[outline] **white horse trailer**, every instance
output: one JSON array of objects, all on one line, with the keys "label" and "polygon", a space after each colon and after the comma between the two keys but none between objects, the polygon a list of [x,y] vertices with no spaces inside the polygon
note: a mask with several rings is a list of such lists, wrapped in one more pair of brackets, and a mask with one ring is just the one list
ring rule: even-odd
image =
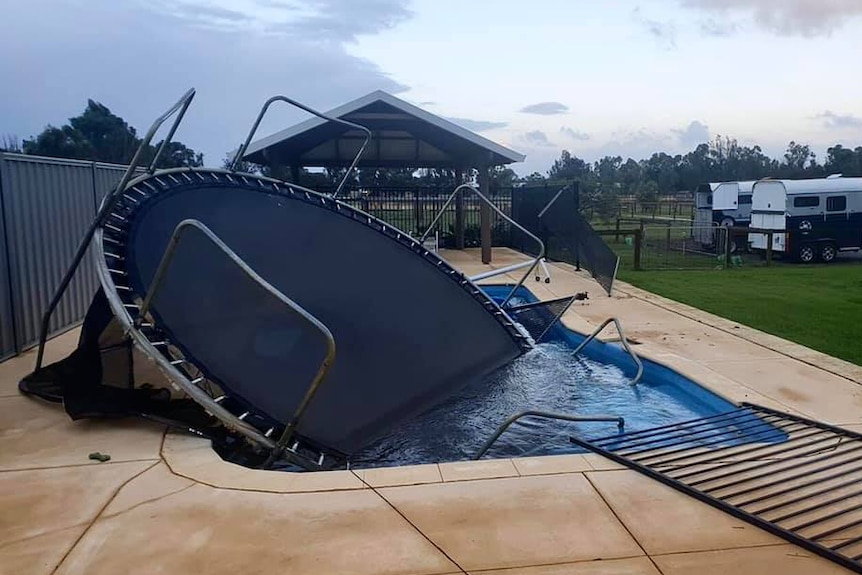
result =
[{"label": "white horse trailer", "polygon": [[693,230],[693,239],[706,248],[714,246],[715,242],[715,226],[731,227],[748,225],[751,217],[752,191],[755,181],[744,181],[742,182],[724,182],[704,184],[700,185],[695,193],[695,199],[696,209]]},{"label": "white horse trailer", "polygon": [[[760,180],[754,186],[751,228],[774,230],[772,248],[773,252],[791,255],[800,261],[808,263],[818,259],[825,262],[831,262],[840,251],[857,251],[862,249],[862,178],[844,178],[837,175],[822,179],[794,180]],[[768,243],[768,233],[751,233],[748,238],[753,250],[766,250]]]}]

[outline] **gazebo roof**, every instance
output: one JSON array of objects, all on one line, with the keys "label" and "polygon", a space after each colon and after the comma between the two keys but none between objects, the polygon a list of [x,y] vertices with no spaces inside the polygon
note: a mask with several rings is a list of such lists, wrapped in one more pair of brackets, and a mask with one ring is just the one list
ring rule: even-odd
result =
[{"label": "gazebo roof", "polygon": [[[372,131],[373,137],[357,166],[388,168],[408,167],[413,168],[466,168],[502,165],[523,161],[525,156],[383,91],[376,91],[329,111],[328,115],[363,125]],[[243,159],[261,164],[312,167],[342,167],[350,165],[365,136],[362,132],[317,117],[313,118],[251,143]]]}]

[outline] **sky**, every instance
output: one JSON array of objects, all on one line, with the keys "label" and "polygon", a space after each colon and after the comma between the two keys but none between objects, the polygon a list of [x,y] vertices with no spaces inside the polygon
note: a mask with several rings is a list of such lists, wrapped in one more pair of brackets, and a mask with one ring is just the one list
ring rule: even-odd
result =
[{"label": "sky", "polygon": [[[640,159],[656,151],[684,153],[717,135],[729,136],[746,145],[758,144],[769,154],[779,157],[790,140],[810,144],[822,162],[828,145],[862,146],[862,0],[471,0],[0,0],[2,52],[0,59],[0,136],[32,137],[49,124],[60,125],[83,110],[89,97],[106,105],[142,132],[190,86],[198,93],[177,138],[204,154],[207,165],[216,166],[244,137],[262,102],[271,95],[284,94],[323,111],[380,88],[527,155],[526,162],[512,166],[518,173],[545,172],[564,148],[590,162],[608,154]],[[261,137],[305,119],[302,112],[276,108],[259,130]]]}]

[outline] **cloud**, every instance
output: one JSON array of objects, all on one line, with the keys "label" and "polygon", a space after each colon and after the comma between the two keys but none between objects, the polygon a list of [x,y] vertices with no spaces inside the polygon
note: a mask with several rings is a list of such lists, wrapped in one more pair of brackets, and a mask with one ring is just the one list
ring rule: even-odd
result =
[{"label": "cloud", "polygon": [[139,6],[147,7],[161,13],[170,14],[196,25],[215,27],[242,33],[263,32],[270,34],[309,38],[315,37],[318,42],[355,42],[359,36],[374,34],[390,29],[412,17],[413,13],[407,6],[407,0],[352,0],[348,2],[341,0],[184,0],[180,3],[173,0],[136,0]]},{"label": "cloud", "polygon": [[708,142],[711,138],[708,126],[696,120],[689,122],[689,125],[681,129],[672,129],[671,131],[677,135],[679,144],[687,148],[692,148],[702,143]]},{"label": "cloud", "polygon": [[550,147],[554,145],[543,131],[539,130],[536,130],[524,133],[521,137],[522,141],[528,145],[542,147]]},{"label": "cloud", "polygon": [[552,115],[563,114],[569,111],[568,106],[559,102],[542,102],[534,104],[523,107],[518,112],[540,115]]},{"label": "cloud", "polygon": [[823,127],[829,129],[862,129],[862,118],[857,117],[849,114],[845,115],[836,114],[828,110],[813,117],[822,120]]},{"label": "cloud", "polygon": [[[360,34],[382,29],[405,18],[407,1],[361,0],[331,3],[332,14],[321,15],[328,2],[310,1],[306,10],[297,2],[286,2],[287,7],[257,0],[187,0],[181,5],[163,0],[60,2],[53,0],[32,0],[15,7],[15,18],[0,18],[0,37],[16,48],[16,58],[0,58],[0,77],[16,90],[0,91],[0,114],[3,132],[29,137],[41,131],[46,124],[60,125],[83,110],[89,97],[103,103],[143,133],[154,119],[192,85],[198,94],[176,136],[179,140],[205,154],[206,165],[217,166],[226,152],[243,140],[262,103],[273,94],[284,94],[323,111],[378,89],[398,94],[408,88],[392,79],[371,61],[351,55],[346,45]],[[280,105],[274,106],[258,132],[258,138],[308,118],[306,113]],[[346,18],[337,33],[321,33],[315,26],[322,19]],[[267,30],[272,22],[280,26],[278,34]],[[209,7],[196,13],[186,7]]]},{"label": "cloud", "polygon": [[573,129],[565,126],[560,128],[560,132],[565,135],[574,140],[579,141],[586,141],[590,139],[590,135],[586,133],[579,131]]},{"label": "cloud", "polygon": [[741,15],[751,20],[758,26],[777,35],[810,37],[827,35],[847,24],[851,19],[862,17],[862,2],[858,0],[680,0],[682,6],[718,15],[726,19],[732,16]]},{"label": "cloud", "polygon": [[450,117],[445,119],[447,119],[469,130],[479,132],[506,127],[509,123],[505,122],[499,122],[459,118]]},{"label": "cloud", "polygon": [[640,25],[655,39],[659,46],[667,50],[671,50],[676,49],[676,27],[672,21],[662,22],[648,18],[642,14],[641,7],[636,7],[633,12],[633,19]]},{"label": "cloud", "polygon": [[718,20],[710,17],[699,22],[700,31],[707,36],[718,37],[728,37],[733,35],[740,31],[741,27],[738,23],[732,21]]}]

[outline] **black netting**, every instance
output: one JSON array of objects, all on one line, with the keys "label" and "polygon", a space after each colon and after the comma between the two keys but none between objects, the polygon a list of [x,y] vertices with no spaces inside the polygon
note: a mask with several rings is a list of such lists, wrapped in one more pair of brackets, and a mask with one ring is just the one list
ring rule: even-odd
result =
[{"label": "black netting", "polygon": [[[549,260],[565,262],[588,270],[600,285],[610,294],[617,270],[618,258],[579,212],[579,195],[577,183],[564,188],[544,186],[517,188],[512,193],[512,215],[515,220],[543,240],[546,247],[546,256]],[[511,247],[524,253],[535,255],[537,251],[535,242],[523,234],[513,233]]]},{"label": "black netting", "polygon": [[527,330],[536,343],[541,342],[553,325],[563,314],[575,300],[577,296],[571,296],[552,300],[511,307],[506,310],[510,316]]}]

